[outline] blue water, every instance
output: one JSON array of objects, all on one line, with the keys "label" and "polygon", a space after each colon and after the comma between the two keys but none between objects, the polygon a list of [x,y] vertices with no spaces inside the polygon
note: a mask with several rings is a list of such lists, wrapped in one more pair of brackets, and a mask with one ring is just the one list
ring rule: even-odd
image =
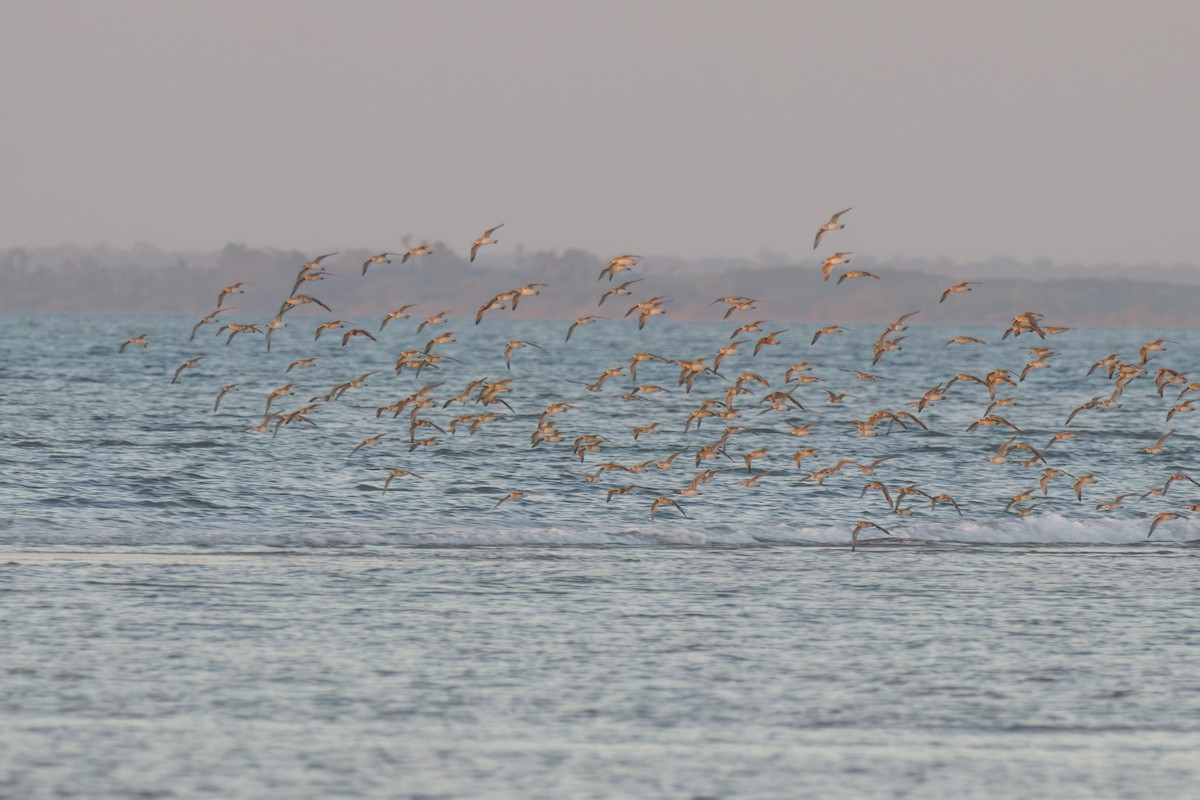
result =
[{"label": "blue water", "polygon": [[[491,315],[479,326],[460,318],[416,334],[416,321],[354,320],[380,341],[312,335],[323,317],[292,313],[266,353],[262,337],[239,336],[227,347],[210,326],[188,343],[193,318],[0,316],[0,719],[0,796],[27,797],[834,797],[1187,797],[1200,778],[1200,674],[1191,669],[1200,622],[1196,585],[1199,487],[1179,478],[1163,496],[1140,497],[1178,472],[1195,477],[1199,448],[1194,413],[1165,418],[1183,385],[1154,390],[1155,369],[1191,370],[1200,339],[1196,331],[1082,330],[1001,341],[1001,329],[911,325],[902,349],[870,364],[881,325],[860,325],[810,344],[815,324],[768,325],[687,394],[674,364],[642,362],[637,383],[670,389],[627,401],[633,352],[710,361],[736,324],[599,321],[563,340],[568,324]],[[985,387],[960,382],[918,416],[929,430],[878,427],[879,436],[859,436],[853,423],[880,409],[899,411],[954,374],[1023,368],[1031,346],[1053,347],[1052,366],[998,392],[1021,404],[994,410],[1018,427],[965,430],[989,404]],[[1173,339],[1112,407],[1066,415],[1114,385],[1093,363],[1112,352],[1136,363],[1139,346],[1161,336]],[[374,411],[438,381],[420,417],[445,428],[455,416],[496,413],[476,434],[418,430],[438,443],[409,452],[409,415]],[[368,382],[275,433],[246,431],[263,419],[267,393],[293,380],[296,393],[272,404],[286,413],[371,370]],[[720,399],[741,373],[758,373],[772,384],[733,399],[736,416],[683,426],[702,399]],[[459,360],[396,376],[396,355],[450,329],[458,341],[432,349]],[[804,410],[758,412],[798,361],[823,380],[796,390]],[[473,380],[511,378],[508,405],[442,404]],[[963,514],[913,494],[895,514],[867,481],[953,496]],[[541,412],[555,400],[575,406],[555,416],[563,441],[529,446]],[[1042,452],[1048,465],[1018,466],[1029,452],[1013,450],[1004,464],[986,460],[1012,436]],[[670,469],[596,471],[604,462],[629,467],[682,451]],[[696,466],[695,453],[734,425],[723,454]],[[1012,496],[1033,489],[1032,509],[1025,517],[1004,509]],[[571,443],[585,433],[605,438],[581,463]],[[720,470],[692,496],[677,493],[702,468]],[[756,338],[786,327],[781,344],[750,357]],[[753,487],[742,456],[765,446]],[[583,387],[617,365],[627,369],[594,393]],[[116,352],[120,341],[146,331],[151,346]],[[541,345],[516,350],[506,371],[503,343],[517,338]],[[850,531],[862,519],[888,530],[866,529],[851,553]],[[631,428],[655,421],[666,431],[634,440]],[[852,459],[821,485],[805,475]],[[958,334],[987,340],[987,346],[942,346]],[[1037,481],[1046,467],[1064,470],[1042,494]],[[1096,476],[1077,501],[1071,483],[1086,472]],[[790,455],[801,446],[819,451],[797,468]],[[170,383],[183,358],[208,357]],[[283,372],[292,360],[316,356],[314,367]],[[1142,452],[1172,428],[1161,456]],[[212,412],[219,387],[242,383]],[[889,379],[863,382],[844,370],[863,370]],[[1094,505],[1133,492],[1116,511]],[[789,426],[811,422],[810,436],[790,436]],[[1082,435],[1045,447],[1056,432]],[[857,466],[886,457],[870,476]],[[608,489],[638,486],[605,502]]]}]

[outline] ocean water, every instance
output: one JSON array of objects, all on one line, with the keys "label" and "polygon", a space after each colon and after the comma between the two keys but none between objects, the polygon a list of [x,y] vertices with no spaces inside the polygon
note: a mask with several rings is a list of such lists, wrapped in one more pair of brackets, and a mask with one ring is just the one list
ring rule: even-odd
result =
[{"label": "ocean water", "polygon": [[[187,342],[195,318],[37,315],[0,318],[0,797],[1191,797],[1200,783],[1199,548],[1197,416],[1173,409],[1186,382],[1155,389],[1156,370],[1193,370],[1200,338],[1194,330],[1098,329],[1001,339],[1002,328],[910,325],[900,348],[872,366],[872,345],[884,326],[863,324],[810,343],[818,325],[767,325],[687,393],[674,363],[641,362],[636,384],[669,390],[631,393],[630,358],[636,352],[710,363],[738,323],[596,321],[565,338],[567,324],[494,314],[416,330],[417,321],[353,320],[379,340],[313,334],[323,317],[292,313],[267,352],[261,336],[215,337],[212,325]],[[928,430],[882,423],[866,437],[854,425],[882,408],[896,413],[957,373],[1021,372],[1033,347],[1052,347],[1051,365],[996,393],[1018,403],[993,410],[1013,424],[965,429],[986,414],[988,389],[964,380],[917,415]],[[1115,386],[1096,361],[1114,352],[1136,364],[1142,344],[1167,337],[1113,407],[1068,413]],[[457,340],[431,349],[456,360],[395,374],[396,355],[449,330]],[[473,381],[511,379],[504,404],[446,403]],[[271,411],[318,406],[307,418],[257,433],[270,391],[293,382]],[[410,434],[410,412],[377,411],[433,383],[422,426]],[[530,446],[542,412],[555,401],[561,441]],[[800,408],[767,411],[766,394],[795,387]],[[868,482],[917,489],[894,508]],[[785,383],[786,370],[801,361],[820,382]],[[744,372],[763,376],[769,387],[750,379],[727,406],[727,392]],[[987,460],[1010,438],[1039,453],[1013,448],[1001,464]],[[750,356],[757,338],[781,329],[780,344]],[[705,399],[729,418],[688,419]],[[582,435],[604,437],[580,459],[571,444]],[[507,340],[539,344],[513,351],[511,372],[502,358]],[[332,389],[368,372],[366,381],[325,402]],[[474,432],[455,418],[493,412]],[[663,430],[633,438],[632,429],[655,421]],[[149,348],[117,344],[147,331]],[[184,358],[206,357],[170,383]],[[712,480],[679,494],[706,467]],[[964,334],[988,344],[944,346]],[[218,389],[240,383],[213,412]],[[1143,452],[1171,429],[1160,455]],[[625,369],[590,391],[605,369]],[[1119,509],[1095,507],[1126,493]]]}]

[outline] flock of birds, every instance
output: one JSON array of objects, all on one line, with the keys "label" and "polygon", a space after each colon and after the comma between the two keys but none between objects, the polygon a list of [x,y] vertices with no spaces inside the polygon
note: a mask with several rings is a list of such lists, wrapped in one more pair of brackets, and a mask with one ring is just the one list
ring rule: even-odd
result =
[{"label": "flock of birds", "polygon": [[[679,368],[677,386],[690,395],[696,386],[721,385],[720,395],[705,397],[679,421],[684,433],[700,439],[702,422],[723,426],[718,437],[635,464],[597,462],[579,479],[600,485],[606,504],[621,496],[647,496],[652,521],[665,509],[688,516],[678,498],[694,496],[722,472],[745,472],[736,485],[752,491],[765,474],[754,463],[775,455],[771,445],[752,447],[738,443],[741,437],[762,432],[761,415],[786,419],[789,456],[803,483],[821,484],[851,468],[866,477],[859,498],[878,492],[892,516],[909,516],[917,502],[963,514],[954,496],[912,484],[885,484],[875,473],[891,455],[871,460],[840,457],[827,466],[805,471],[805,464],[822,458],[817,448],[803,445],[819,421],[798,422],[790,417],[808,410],[797,396],[799,387],[824,382],[808,361],[795,362],[774,382],[750,370],[733,377],[727,363],[746,356],[740,348],[752,344],[751,359],[766,348],[779,347],[789,329],[765,330],[765,319],[738,325],[717,353],[701,358],[679,358],[639,351],[590,382],[576,381],[591,393],[606,393],[630,403],[649,403],[655,394],[676,390],[638,381],[638,365],[661,364]],[[1119,406],[1122,395],[1132,381],[1153,379],[1159,398],[1171,387],[1181,387],[1165,414],[1165,423],[1192,411],[1195,400],[1185,396],[1200,390],[1182,371],[1152,367],[1150,360],[1173,343],[1163,337],[1141,345],[1136,361],[1114,353],[1092,364],[1087,375],[1099,372],[1113,382],[1112,390],[1071,409],[1059,431],[1044,445],[1025,442],[1021,428],[995,411],[1021,405],[1017,396],[1001,396],[1002,387],[1017,387],[1035,370],[1048,368],[1056,354],[1047,341],[1069,329],[1044,324],[1039,312],[1017,312],[1001,338],[1032,335],[1038,340],[1021,372],[999,367],[982,375],[952,374],[897,410],[881,408],[862,419],[849,420],[855,434],[866,437],[928,430],[920,415],[962,385],[977,384],[987,391],[988,404],[966,430],[969,434],[981,428],[1008,429],[1012,433],[986,461],[1040,470],[1035,485],[1011,497],[1003,512],[1026,516],[1048,495],[1051,481],[1069,480],[1076,502],[1084,502],[1084,488],[1098,480],[1092,472],[1071,473],[1050,463],[1049,450],[1058,445],[1058,452],[1080,433],[1065,429],[1082,413]],[[475,433],[516,410],[509,402],[515,377],[482,377],[469,381],[457,395],[436,396],[443,383],[433,382],[375,409],[375,418],[407,416],[408,451],[436,450],[444,437]],[[302,305],[333,311],[305,289],[328,275],[324,263],[339,253],[324,253],[303,264],[274,318],[266,322],[225,322],[223,315],[235,309],[225,301],[244,292],[245,282],[221,288],[214,308],[192,327],[190,342],[207,326],[215,326],[227,345],[240,336],[262,335],[269,351],[273,334],[285,326],[285,316]],[[297,382],[285,382],[264,396],[263,419],[245,430],[276,435],[286,425],[317,427],[314,415],[352,390],[364,387],[375,372],[367,372],[338,384],[299,407],[285,410],[275,404],[297,394]],[[580,465],[597,458],[614,440],[599,433],[569,434],[558,427],[560,414],[579,408],[578,401],[551,400],[539,414],[530,435],[530,447],[568,445]],[[442,331],[449,314],[442,310],[421,320],[414,332],[431,336],[423,347],[402,350],[395,358],[395,375],[411,372],[418,381],[422,372],[456,359],[444,349],[456,341],[454,332]],[[317,325],[313,341],[339,330],[343,348],[359,338],[375,342],[391,322],[411,318],[415,302],[386,313],[375,333],[335,318]],[[634,270],[643,257],[625,253],[610,260],[595,280],[609,286],[597,299],[598,312],[609,300],[635,294],[640,277],[614,284],[617,274]],[[680,459],[695,470],[684,487],[665,492],[633,483],[618,483],[616,476],[675,469]],[[517,308],[522,299],[539,296],[546,284],[530,283],[486,299],[473,319],[477,326],[493,311]],[[884,329],[872,347],[871,369],[902,348],[908,320],[920,311],[902,315]],[[1145,492],[1128,492],[1094,505],[1097,510],[1113,511],[1132,498],[1164,497],[1175,483],[1200,483],[1179,471]],[[636,302],[623,313],[626,318],[636,314],[640,331],[652,317],[664,314],[667,297],[655,296]],[[397,256],[402,264],[434,252],[427,244],[402,252],[379,252],[362,263],[362,275]],[[1152,515],[1147,539],[1160,525],[1188,517],[1183,511],[1200,511],[1200,501]],[[758,299],[726,295],[711,302],[727,306],[723,319],[757,308]],[[837,251],[822,261],[822,276],[827,282],[850,262],[851,251]],[[627,433],[636,442],[667,431],[668,420],[646,421]],[[835,214],[815,232],[814,251],[826,236],[843,229],[848,208]],[[509,340],[501,349],[505,370],[511,373],[513,353],[523,348],[542,348],[530,340]],[[852,551],[867,528],[891,536],[889,528],[864,518],[849,533]],[[611,318],[596,313],[577,317],[564,332],[567,344],[580,328]],[[498,225],[484,231],[469,247],[472,262],[483,247],[496,244]],[[397,479],[421,479],[411,468],[391,468],[381,484],[385,493]],[[376,446],[397,432],[390,430],[362,438],[349,455]],[[171,375],[172,385],[209,356],[201,355],[182,361]],[[939,304],[979,284],[966,280],[944,289]],[[1175,430],[1169,429],[1143,452],[1161,456]],[[834,283],[880,277],[864,270],[846,269]],[[846,330],[835,324],[817,329],[808,346]],[[118,351],[148,346],[148,332],[121,341]],[[516,489],[498,498],[496,506],[525,499],[533,491]],[[438,424],[432,412],[454,405],[464,412]],[[883,374],[843,369],[861,382],[888,380]],[[212,406],[215,414],[224,398],[244,384],[221,385]],[[292,360],[284,373],[313,367],[317,357]],[[985,345],[972,336],[955,336],[945,346]],[[841,405],[848,395],[822,388],[827,404]],[[632,385],[613,388],[626,375]]]}]

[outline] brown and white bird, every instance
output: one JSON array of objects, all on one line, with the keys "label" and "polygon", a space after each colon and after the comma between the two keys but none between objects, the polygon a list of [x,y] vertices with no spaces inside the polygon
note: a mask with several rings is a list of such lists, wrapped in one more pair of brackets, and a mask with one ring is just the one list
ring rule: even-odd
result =
[{"label": "brown and white bird", "polygon": [[951,294],[973,291],[969,288],[973,285],[978,285],[979,282],[965,281],[949,287],[942,293],[939,303],[941,303]]},{"label": "brown and white bird", "polygon": [[221,290],[218,297],[217,308],[221,308],[224,298],[236,294],[241,294],[245,292],[241,287],[247,284],[243,282],[239,282],[234,284],[227,286]]},{"label": "brown and white bird", "polygon": [[592,315],[586,315],[575,320],[570,326],[566,336],[565,341],[569,341],[574,331],[577,327],[590,324],[598,320],[604,320],[609,318],[605,317]]},{"label": "brown and white bird", "polygon": [[368,258],[363,264],[362,269],[362,275],[365,275],[372,264],[391,263],[391,262],[388,256],[396,256],[402,254],[389,252],[382,252]]},{"label": "brown and white bird", "polygon": [[872,527],[877,529],[891,537],[890,531],[872,522],[863,520],[856,523],[852,531],[851,539],[852,547],[852,551],[856,550],[857,541],[861,532],[868,527]]},{"label": "brown and white bird", "polygon": [[828,281],[831,276],[834,267],[840,265],[849,263],[850,259],[844,257],[852,254],[852,251],[839,251],[822,261],[822,275],[824,281]]},{"label": "brown and white bird", "polygon": [[1171,512],[1164,512],[1156,515],[1151,524],[1147,538],[1148,540],[1156,528],[1162,523],[1166,521],[1178,519],[1188,519],[1187,515]]},{"label": "brown and white bird", "polygon": [[148,345],[145,339],[151,333],[143,333],[125,340],[119,344],[118,353],[123,353],[129,345],[133,345],[148,349]]},{"label": "brown and white bird", "polygon": [[406,263],[410,258],[432,254],[434,252],[431,247],[426,244],[421,244],[419,247],[412,248],[405,252],[402,258],[402,264]]},{"label": "brown and white bird", "polygon": [[846,226],[839,222],[840,217],[853,209],[847,208],[832,215],[828,222],[821,226],[817,232],[814,240],[813,249],[817,248],[821,240],[826,233],[843,228]]},{"label": "brown and white bird", "polygon": [[190,359],[187,359],[175,369],[171,382],[172,384],[176,383],[180,374],[183,370],[196,367],[199,362],[208,356],[201,355]]},{"label": "brown and white bird", "polygon": [[485,230],[482,236],[473,241],[470,253],[470,260],[472,263],[475,259],[479,248],[486,245],[499,243],[499,240],[493,238],[492,234],[501,227],[503,227],[504,223]]}]

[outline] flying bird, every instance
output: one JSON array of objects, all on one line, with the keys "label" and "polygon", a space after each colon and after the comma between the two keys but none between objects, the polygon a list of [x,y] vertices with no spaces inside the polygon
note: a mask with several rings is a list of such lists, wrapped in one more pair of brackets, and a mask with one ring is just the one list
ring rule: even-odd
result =
[{"label": "flying bird", "polygon": [[499,240],[492,238],[492,234],[501,227],[503,227],[504,223],[489,229],[485,230],[482,236],[473,241],[470,253],[470,260],[472,263],[475,259],[479,248],[486,245],[499,243]]},{"label": "flying bird", "polygon": [[825,234],[834,230],[842,229],[846,226],[839,222],[839,217],[853,209],[847,208],[832,215],[829,221],[820,227],[817,232],[814,240],[813,249],[817,248],[822,238]]}]

